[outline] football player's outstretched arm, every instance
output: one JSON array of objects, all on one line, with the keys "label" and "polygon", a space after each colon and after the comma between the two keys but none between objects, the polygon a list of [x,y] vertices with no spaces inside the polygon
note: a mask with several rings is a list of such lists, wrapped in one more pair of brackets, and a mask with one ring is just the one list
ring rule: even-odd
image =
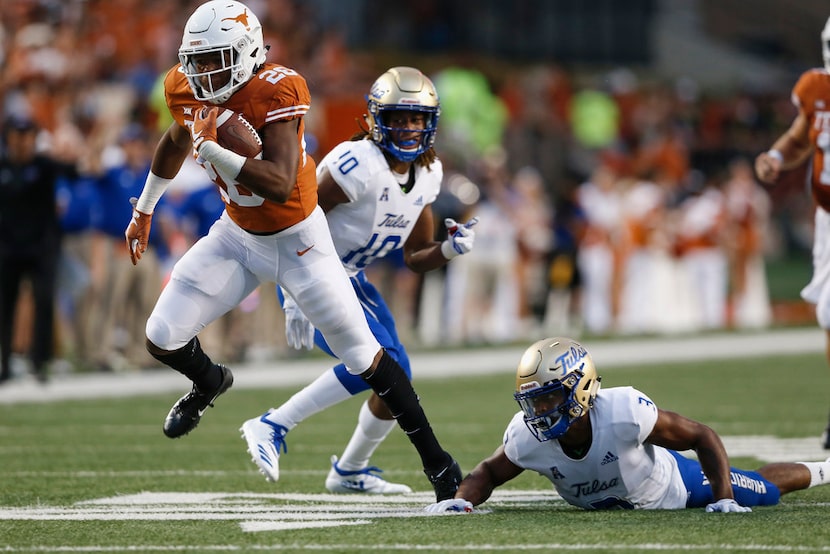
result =
[{"label": "football player's outstretched arm", "polygon": [[478,222],[478,218],[474,218],[462,225],[456,224],[452,219],[445,220],[448,236],[447,240],[440,242],[434,240],[434,218],[431,206],[426,206],[421,213],[412,230],[403,248],[405,264],[413,271],[419,273],[424,273],[444,266],[454,257],[470,252],[474,246],[475,234],[472,227]]},{"label": "football player's outstretched arm", "polygon": [[448,261],[441,253],[441,243],[434,240],[435,227],[432,208],[428,205],[422,211],[404,245],[403,252],[405,264],[415,273],[424,273],[444,266]]},{"label": "football player's outstretched arm", "polygon": [[148,247],[149,236],[152,222],[152,215],[156,204],[165,191],[169,183],[179,171],[186,157],[191,151],[191,139],[189,131],[174,122],[163,135],[159,141],[154,153],[150,172],[147,177],[140,197],[131,199],[132,208],[132,216],[125,232],[125,238],[132,264],[136,265]]},{"label": "football player's outstretched arm", "polygon": [[505,454],[503,446],[499,446],[492,455],[479,463],[462,481],[455,495],[455,499],[466,499],[474,505],[478,505],[486,501],[490,496],[494,489],[521,474],[524,470],[511,462]]},{"label": "football player's outstretched arm", "polygon": [[798,114],[787,131],[782,136],[778,138],[769,150],[758,155],[755,161],[755,171],[760,181],[769,184],[774,184],[779,177],[781,171],[797,167],[806,161],[812,152],[812,146],[809,139],[809,122],[803,110],[799,110]]},{"label": "football player's outstretched arm", "polygon": [[728,499],[734,499],[733,492],[730,481],[730,467],[727,453],[720,438],[714,430],[703,424],[685,417],[673,412],[658,409],[658,416],[654,427],[646,442],[678,451],[689,450],[695,450],[704,473],[709,480],[715,500]]}]

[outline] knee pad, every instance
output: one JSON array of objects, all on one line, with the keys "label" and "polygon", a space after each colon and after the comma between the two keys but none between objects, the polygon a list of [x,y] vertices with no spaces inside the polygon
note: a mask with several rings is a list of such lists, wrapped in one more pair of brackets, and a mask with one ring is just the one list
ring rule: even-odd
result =
[{"label": "knee pad", "polygon": [[172,342],[172,329],[168,322],[162,318],[157,316],[151,315],[146,324],[145,329],[145,333],[147,340],[160,349],[170,351],[176,350],[184,346],[190,339],[180,342]]}]

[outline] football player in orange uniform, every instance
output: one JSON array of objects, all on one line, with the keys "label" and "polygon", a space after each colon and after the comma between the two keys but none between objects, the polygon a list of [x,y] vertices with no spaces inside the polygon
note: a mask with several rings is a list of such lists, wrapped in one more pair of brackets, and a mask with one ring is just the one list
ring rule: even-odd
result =
[{"label": "football player in orange uniform", "polygon": [[[267,61],[261,26],[255,14],[244,4],[229,0],[213,0],[200,5],[187,21],[179,53],[180,63],[170,69],[164,81],[165,97],[174,122],[158,142],[149,175],[125,233],[133,264],[138,262],[146,248],[153,208],[188,155],[194,154],[218,188],[227,208],[205,237],[198,241],[177,263],[145,326],[148,350],[157,359],[191,379],[193,389],[175,403],[164,422],[164,433],[173,439],[194,430],[205,410],[233,384],[231,370],[213,362],[201,349],[197,334],[207,325],[232,309],[262,283],[277,282],[290,295],[352,374],[360,375],[383,400],[420,454],[425,472],[439,499],[452,497],[462,474],[453,457],[440,447],[404,370],[375,340],[335,249],[323,211],[318,205],[315,163],[305,150],[303,117],[310,108],[311,97],[304,78],[294,70]],[[262,159],[246,158],[217,143],[216,120],[219,106],[244,115],[262,137]]]},{"label": "football player in orange uniform", "polygon": [[[813,253],[813,278],[801,292],[802,298],[816,306],[816,316],[818,323],[827,335],[827,357],[830,362],[830,17],[821,34],[824,67],[807,70],[799,79],[792,90],[792,100],[799,111],[788,130],[776,140],[771,149],[758,155],[755,161],[755,170],[758,177],[763,183],[774,184],[783,170],[792,169],[809,160],[811,164],[810,173],[810,189],[816,205]],[[823,440],[824,449],[830,449],[830,421]]]}]

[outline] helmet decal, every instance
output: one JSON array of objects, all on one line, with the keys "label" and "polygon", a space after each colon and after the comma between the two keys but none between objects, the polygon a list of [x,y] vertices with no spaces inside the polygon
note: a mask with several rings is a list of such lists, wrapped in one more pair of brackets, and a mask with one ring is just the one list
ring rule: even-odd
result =
[{"label": "helmet decal", "polygon": [[[240,14],[233,17],[225,17],[220,21],[230,21],[244,25],[246,31],[250,31],[250,26],[248,22],[248,11],[246,7],[242,14]],[[227,27],[223,26],[221,30],[228,31],[233,27]]]},{"label": "helmet decal", "polygon": [[574,368],[579,369],[584,359],[587,355],[587,352],[581,344],[574,343],[571,347],[554,360],[555,365],[561,365],[563,369],[567,372]]}]

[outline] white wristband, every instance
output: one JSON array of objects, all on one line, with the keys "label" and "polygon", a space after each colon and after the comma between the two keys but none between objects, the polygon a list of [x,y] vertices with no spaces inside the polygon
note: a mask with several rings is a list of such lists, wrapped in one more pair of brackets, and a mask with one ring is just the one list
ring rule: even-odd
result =
[{"label": "white wristband", "polygon": [[225,177],[232,179],[236,179],[247,159],[247,158],[221,146],[217,143],[213,141],[205,141],[200,147],[198,151],[199,156],[210,163]]},{"label": "white wristband", "polygon": [[168,187],[172,179],[168,179],[157,176],[151,170],[146,179],[145,184],[135,206],[136,211],[147,214],[152,214],[157,203]]},{"label": "white wristband", "polygon": [[448,260],[450,260],[459,255],[459,254],[455,249],[449,239],[441,242],[441,252],[444,257]]},{"label": "white wristband", "polygon": [[783,155],[780,150],[774,149],[770,149],[767,153],[768,156],[776,160],[780,163],[783,163]]}]

